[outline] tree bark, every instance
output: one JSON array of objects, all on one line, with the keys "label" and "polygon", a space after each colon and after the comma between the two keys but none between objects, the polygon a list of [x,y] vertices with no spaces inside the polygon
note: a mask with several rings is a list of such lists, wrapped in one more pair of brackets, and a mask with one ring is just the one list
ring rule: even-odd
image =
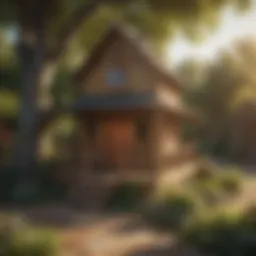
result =
[{"label": "tree bark", "polygon": [[18,167],[20,171],[25,172],[29,172],[33,167],[35,163],[36,157],[36,121],[38,109],[37,106],[37,87],[39,80],[40,72],[43,62],[43,49],[31,43],[27,40],[22,39],[18,45],[18,49],[19,59],[21,63],[21,82],[22,84],[20,106],[20,113],[18,123],[19,134],[18,134],[16,151],[14,158],[14,164]]},{"label": "tree bark", "polygon": [[43,98],[49,100],[45,103],[50,107],[53,107],[49,99],[51,86],[55,77],[58,62],[59,58],[66,49],[68,44],[75,34],[81,24],[97,7],[97,3],[85,4],[74,12],[68,23],[64,25],[61,31],[60,41],[57,45],[57,48],[52,52],[46,49],[46,19],[51,1],[41,1],[34,5],[29,2],[21,3],[18,0],[17,4],[19,12],[19,20],[21,28],[21,38],[18,47],[18,54],[21,66],[21,77],[22,89],[20,105],[20,112],[18,124],[18,132],[17,143],[14,154],[14,164],[21,172],[23,177],[34,169],[36,163],[37,153],[37,129],[39,114],[41,110],[38,105],[38,96],[43,96]]},{"label": "tree bark", "polygon": [[15,163],[20,170],[31,172],[33,170],[37,161],[37,144],[40,128],[40,120],[42,112],[54,108],[54,103],[51,96],[51,88],[56,74],[57,66],[53,61],[49,62],[45,60],[45,55],[42,48],[32,51],[30,57],[24,46],[20,45],[20,59],[22,63],[22,72],[21,76],[22,84],[22,90],[20,106],[20,113],[18,126],[19,130],[16,152],[15,159]]}]

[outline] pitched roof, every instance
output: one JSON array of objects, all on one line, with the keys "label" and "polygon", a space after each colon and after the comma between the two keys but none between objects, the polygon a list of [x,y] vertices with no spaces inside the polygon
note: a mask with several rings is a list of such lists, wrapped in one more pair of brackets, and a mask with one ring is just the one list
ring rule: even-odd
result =
[{"label": "pitched roof", "polygon": [[177,106],[175,107],[169,104],[163,102],[152,92],[142,92],[138,93],[125,93],[102,95],[83,95],[72,104],[70,110],[76,111],[83,110],[129,110],[137,109],[135,110],[142,109],[157,109],[167,111],[167,112],[185,119],[195,119],[196,117],[195,113],[189,109],[184,106]]},{"label": "pitched roof", "polygon": [[144,92],[142,93],[124,93],[105,95],[89,95],[83,96],[77,100],[75,102],[73,107],[75,110],[90,109],[122,109],[147,108],[154,107],[155,103],[155,98],[153,93],[149,92]]},{"label": "pitched roof", "polygon": [[94,49],[89,57],[81,68],[76,75],[76,80],[78,83],[85,79],[90,73],[98,62],[105,51],[107,47],[109,47],[113,41],[119,37],[123,38],[129,42],[137,51],[144,60],[161,76],[172,86],[177,87],[175,88],[181,89],[181,85],[174,76],[170,74],[169,70],[162,64],[156,56],[153,56],[152,51],[150,51],[147,45],[137,38],[133,30],[119,26],[113,26],[105,35],[98,45]]}]

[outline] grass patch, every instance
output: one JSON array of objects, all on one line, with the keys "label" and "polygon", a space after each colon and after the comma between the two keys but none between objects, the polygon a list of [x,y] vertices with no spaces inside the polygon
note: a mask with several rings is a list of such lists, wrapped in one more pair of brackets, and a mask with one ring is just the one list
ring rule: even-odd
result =
[{"label": "grass patch", "polygon": [[154,198],[147,203],[142,215],[146,221],[156,227],[178,231],[182,230],[191,220],[202,213],[206,215],[211,215],[211,212],[229,207],[229,203],[239,194],[242,189],[242,183],[244,178],[241,172],[233,168],[223,167],[223,170],[211,163],[204,162],[204,165],[201,166],[193,177],[186,181],[180,186],[155,194]]},{"label": "grass patch", "polygon": [[199,216],[185,228],[182,236],[185,243],[195,248],[197,251],[206,255],[225,256],[251,256],[256,255],[256,211],[252,213],[252,211],[244,213],[232,211],[218,212],[206,216],[202,214]]},{"label": "grass patch", "polygon": [[58,251],[58,240],[56,235],[51,231],[32,227],[22,219],[18,217],[12,216],[0,216],[0,255],[7,256],[53,256],[57,255]]},{"label": "grass patch", "polygon": [[19,102],[17,94],[14,93],[8,90],[0,90],[0,116],[11,118],[16,118],[18,113],[18,107]]},{"label": "grass patch", "polygon": [[17,169],[12,167],[8,167],[0,168],[0,173],[1,177],[0,182],[0,202],[5,203],[11,203],[25,205],[23,204],[46,203],[60,201],[65,199],[67,190],[66,185],[62,182],[57,179],[56,174],[56,169],[55,165],[49,164],[45,164],[37,167],[34,172],[30,175],[29,179],[26,183],[22,184],[20,183],[22,173]]},{"label": "grass patch", "polygon": [[217,178],[217,182],[219,182],[220,186],[223,190],[225,192],[230,195],[235,194],[235,195],[239,193],[241,191],[242,187],[242,180],[244,179],[241,172],[238,171],[240,170],[230,169],[226,169],[220,174],[215,178]]},{"label": "grass patch", "polygon": [[116,188],[114,192],[111,196],[107,204],[107,208],[110,210],[119,211],[133,211],[139,208],[140,206],[147,196],[148,192],[148,190],[147,186],[142,186],[144,185],[134,182],[126,182]]},{"label": "grass patch", "polygon": [[189,219],[194,213],[198,206],[198,202],[194,196],[187,193],[176,193],[172,192],[164,197],[158,198],[154,198],[156,199],[150,201],[142,211],[142,215],[147,222],[156,227],[161,229],[176,230],[182,229],[186,224]]},{"label": "grass patch", "polygon": [[232,198],[240,193],[242,189],[242,184],[245,177],[243,177],[242,172],[234,168],[228,167],[217,167],[213,165],[202,165],[198,170],[194,176],[187,181],[186,186],[191,190],[197,193],[199,197],[201,197],[204,201],[206,205],[217,205],[220,203],[224,202],[228,199]]}]

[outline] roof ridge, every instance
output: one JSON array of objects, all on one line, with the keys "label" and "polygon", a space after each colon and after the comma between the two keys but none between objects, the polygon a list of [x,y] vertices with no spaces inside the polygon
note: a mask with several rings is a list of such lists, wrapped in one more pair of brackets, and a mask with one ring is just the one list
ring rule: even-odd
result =
[{"label": "roof ridge", "polygon": [[95,58],[97,59],[101,56],[104,51],[104,46],[111,42],[112,38],[118,35],[120,35],[130,42],[155,70],[169,81],[174,86],[180,89],[181,86],[176,77],[172,76],[170,72],[167,68],[164,62],[160,61],[150,48],[150,45],[139,35],[138,30],[134,29],[134,27],[127,25],[123,23],[113,23],[103,36],[103,38],[94,49],[89,57],[85,63],[82,67],[77,73],[76,77],[76,81],[83,80],[87,73],[89,72],[96,61]]}]

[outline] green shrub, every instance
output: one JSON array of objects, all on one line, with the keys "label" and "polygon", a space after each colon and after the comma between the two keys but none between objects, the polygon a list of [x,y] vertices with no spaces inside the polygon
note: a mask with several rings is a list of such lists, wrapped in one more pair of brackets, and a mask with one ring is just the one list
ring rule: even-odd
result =
[{"label": "green shrub", "polygon": [[140,206],[143,201],[147,196],[148,192],[148,190],[147,186],[145,186],[136,182],[126,182],[121,185],[117,187],[112,195],[108,201],[107,206],[108,209],[118,211],[130,211],[134,210]]},{"label": "green shrub", "polygon": [[193,177],[196,180],[203,180],[211,178],[214,174],[212,170],[207,168],[204,167],[206,166],[200,166],[196,171]]},{"label": "green shrub", "polygon": [[0,170],[0,202],[4,202],[5,203],[11,201],[12,195],[13,190],[18,180],[18,172],[15,168],[11,167],[1,167]]},{"label": "green shrub", "polygon": [[57,201],[62,200],[66,198],[67,187],[64,183],[59,181],[56,177],[56,172],[57,167],[52,163],[47,163],[45,164],[40,164],[34,171],[26,182],[21,183],[21,172],[12,166],[0,168],[0,202],[8,203],[23,204],[31,204],[41,202]]},{"label": "green shrub", "polygon": [[217,178],[217,182],[219,182],[220,186],[223,190],[225,192],[228,194],[236,194],[240,192],[242,185],[242,174],[237,171],[228,170],[224,170],[222,173],[218,174]]},{"label": "green shrub", "polygon": [[56,255],[57,251],[57,241],[52,232],[39,229],[34,229],[26,223],[23,219],[16,217],[10,217],[2,216],[0,219],[0,256],[52,256]]},{"label": "green shrub", "polygon": [[240,216],[235,214],[217,214],[210,218],[206,219],[202,217],[195,221],[189,226],[185,230],[183,234],[183,238],[185,242],[196,249],[197,251],[207,255],[222,256],[251,256],[256,255],[256,228],[246,224],[248,216],[245,214]]},{"label": "green shrub", "polygon": [[192,196],[183,194],[172,194],[164,198],[156,199],[149,203],[149,204],[144,211],[143,214],[144,219],[155,226],[162,229],[170,229],[177,230],[181,229],[185,225],[189,218],[194,212],[196,208],[196,204],[195,200]]},{"label": "green shrub", "polygon": [[211,178],[215,176],[216,170],[217,169],[215,165],[211,162],[206,160],[204,160],[199,166],[197,170],[196,170],[194,175],[193,176],[193,180],[199,181],[197,180],[206,180]]},{"label": "green shrub", "polygon": [[16,233],[12,238],[12,240],[10,244],[9,253],[8,255],[13,256],[55,256],[57,251],[56,240],[50,232],[40,231],[30,229],[22,232]]},{"label": "green shrub", "polygon": [[210,205],[214,205],[222,202],[227,199],[231,196],[237,195],[241,189],[242,185],[242,177],[241,173],[235,170],[227,168],[223,168],[223,170],[216,169],[210,176],[206,169],[201,169],[200,173],[193,177],[193,179],[188,181],[187,185],[198,194],[198,196],[202,198],[206,204]]},{"label": "green shrub", "polygon": [[221,188],[214,178],[211,179],[203,181],[200,181],[193,183],[192,188],[195,192],[201,199],[204,203],[207,207],[207,205],[213,206],[217,204],[222,200],[223,196],[223,192]]},{"label": "green shrub", "polygon": [[247,225],[256,229],[256,204],[251,206],[247,209],[247,210],[244,216],[243,220],[245,221],[246,225]]}]

